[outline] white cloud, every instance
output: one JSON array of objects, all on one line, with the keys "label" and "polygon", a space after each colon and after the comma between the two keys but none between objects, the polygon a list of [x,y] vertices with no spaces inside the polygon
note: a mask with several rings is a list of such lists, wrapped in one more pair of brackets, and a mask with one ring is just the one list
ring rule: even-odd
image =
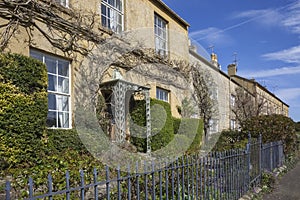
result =
[{"label": "white cloud", "polygon": [[296,66],[298,67],[285,67],[273,69],[267,70],[262,70],[254,72],[241,72],[241,75],[247,77],[252,77],[256,78],[269,77],[278,76],[294,74],[300,74],[300,66]]},{"label": "white cloud", "polygon": [[246,22],[255,21],[256,23],[264,25],[265,27],[276,26],[287,28],[285,29],[293,33],[300,34],[300,0],[297,1],[293,2],[284,6],[280,7],[276,9],[269,9],[251,10],[240,12],[235,14],[233,18],[247,18]]},{"label": "white cloud", "polygon": [[286,10],[284,19],[282,21],[282,25],[288,28],[288,30],[292,31],[293,33],[300,34],[300,1],[298,1]]},{"label": "white cloud", "polygon": [[195,31],[190,33],[189,35],[193,40],[198,41],[204,41],[210,45],[214,45],[219,46],[229,44],[232,42],[232,38],[226,34],[225,35],[224,30],[216,28],[217,27],[211,27],[204,29]]},{"label": "white cloud", "polygon": [[276,92],[276,95],[280,98],[288,102],[290,101],[297,100],[295,99],[300,98],[300,88],[288,88],[286,89],[277,90]]},{"label": "white cloud", "polygon": [[279,60],[288,63],[300,63],[300,46],[296,46],[294,47],[290,47],[292,48],[282,50],[277,52],[269,53],[262,55],[262,57],[266,58],[268,60]]},{"label": "white cloud", "polygon": [[279,21],[282,21],[283,17],[283,15],[279,12],[277,10],[271,9],[263,9],[261,10],[250,10],[238,13],[233,17],[236,18],[249,18],[251,22],[252,21],[256,20],[259,23],[265,26],[269,26],[274,25],[272,26],[277,26]]}]

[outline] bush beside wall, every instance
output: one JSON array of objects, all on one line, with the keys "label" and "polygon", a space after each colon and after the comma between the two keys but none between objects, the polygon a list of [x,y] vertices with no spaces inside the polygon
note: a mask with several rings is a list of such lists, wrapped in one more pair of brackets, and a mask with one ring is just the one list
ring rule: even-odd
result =
[{"label": "bush beside wall", "polygon": [[47,97],[47,73],[46,66],[42,63],[31,58],[15,54],[0,54],[0,130],[0,156],[1,158],[0,169],[9,168],[14,168],[20,166],[27,167],[35,165],[43,151],[40,151],[41,146],[41,139],[45,129],[45,125],[48,108]]},{"label": "bush beside wall", "polygon": [[[151,122],[155,124],[165,120],[164,125],[158,133],[151,137],[151,151],[155,151],[167,145],[174,137],[174,133],[173,122],[171,113],[171,109],[169,103],[155,99],[151,99],[150,104],[152,107],[156,104],[162,106],[167,116],[162,115],[160,116],[158,115],[154,117],[152,115]],[[145,101],[136,101],[130,114],[132,120],[136,124],[142,127],[146,127],[146,115],[145,117],[146,110],[145,105]],[[137,148],[138,152],[146,152],[146,138],[136,137],[132,136],[130,140]],[[145,135],[145,129],[137,128],[130,126],[130,133],[141,135]],[[153,125],[152,132],[157,131]]]},{"label": "bush beside wall", "polygon": [[[203,133],[203,120],[201,119],[195,119],[181,118],[183,119],[177,118],[173,118],[174,130],[175,134],[180,134],[187,138],[189,141],[190,142],[192,140],[191,144],[186,153],[188,154],[197,153],[200,149],[202,141]],[[195,130],[197,131],[195,135]]]},{"label": "bush beside wall", "polygon": [[246,133],[250,132],[253,138],[254,137],[258,137],[260,133],[261,135],[262,133],[262,139],[263,143],[271,142],[280,140],[284,141],[285,153],[290,153],[296,150],[296,143],[297,139],[295,129],[295,124],[291,118],[281,115],[274,114],[272,115],[265,115],[254,117],[245,121],[243,127],[243,132],[247,132]]}]

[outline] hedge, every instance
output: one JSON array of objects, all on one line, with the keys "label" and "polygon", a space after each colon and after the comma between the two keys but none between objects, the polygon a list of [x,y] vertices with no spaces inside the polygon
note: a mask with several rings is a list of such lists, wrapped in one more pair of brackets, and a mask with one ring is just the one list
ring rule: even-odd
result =
[{"label": "hedge", "polygon": [[[182,135],[183,137],[181,138],[187,137],[186,140],[188,140],[190,144],[190,145],[186,153],[189,154],[198,153],[199,149],[200,151],[202,141],[203,133],[203,121],[202,119],[186,118],[181,118],[183,119],[177,118],[173,118],[174,130],[175,134]],[[194,129],[195,130],[197,131],[195,135]],[[191,141],[192,139],[192,143]]]},{"label": "hedge", "polygon": [[250,132],[253,138],[254,137],[258,137],[259,134],[262,134],[262,140],[264,143],[276,141],[281,140],[284,142],[285,150],[286,153],[290,153],[295,150],[297,145],[296,144],[297,138],[295,130],[295,124],[291,118],[282,115],[274,114],[272,115],[263,115],[255,117],[252,118],[245,121],[243,125],[243,132]]},{"label": "hedge", "polygon": [[46,92],[47,88],[47,80],[48,82],[47,74],[47,70],[45,65],[41,62],[33,58],[32,58],[17,54],[0,54],[0,73],[2,76],[2,83],[11,83],[19,88],[20,92],[27,94],[32,94],[42,92]]},{"label": "hedge", "polygon": [[248,141],[248,133],[244,132],[241,132],[237,130],[225,130],[223,131],[222,131],[220,136],[213,149],[215,151],[223,151],[233,149],[239,149],[246,148],[246,145]]},{"label": "hedge", "polygon": [[[71,175],[71,182],[78,185],[80,180],[79,173],[79,169],[86,170],[85,177],[87,181],[92,180],[93,167],[98,167],[103,170],[103,164],[92,156],[86,149],[82,143],[75,130],[49,129],[46,128],[46,120],[48,111],[47,92],[47,70],[45,65],[39,61],[25,56],[14,54],[0,54],[0,156],[0,177],[13,176],[12,183],[18,197],[19,198],[29,197],[24,188],[28,187],[27,183],[29,176],[33,178],[36,187],[43,187],[47,180],[48,173],[52,175],[55,187],[62,190],[65,186],[65,173],[68,169]],[[0,192],[4,187],[0,184]],[[104,178],[104,174],[99,174],[99,176]]]},{"label": "hedge", "polygon": [[41,139],[44,133],[48,108],[47,97],[47,73],[46,66],[41,62],[31,58],[15,54],[0,54],[0,130],[0,156],[1,158],[0,169],[17,167],[19,165],[25,167],[34,165],[39,159],[40,150],[42,141]]},{"label": "hedge", "polygon": [[[174,138],[174,134],[179,134],[181,139],[186,141],[191,144],[186,153],[192,153],[197,152],[200,148],[203,132],[203,121],[198,119],[181,119],[172,117],[169,103],[155,99],[151,99],[152,112],[154,105],[158,105],[164,107],[160,109],[159,106],[155,111],[151,113],[151,118],[152,134],[157,132],[157,128],[160,131],[151,138],[151,150],[155,151],[164,147]],[[130,115],[134,123],[145,128],[146,124],[146,119],[145,114],[146,110],[145,105],[145,101],[136,101],[132,107]],[[144,138],[131,136],[131,140],[132,144],[134,144],[139,152],[146,152],[146,139]],[[137,128],[130,124],[130,131],[132,135],[136,134],[145,136],[145,129]],[[160,123],[164,123],[162,130]],[[195,136],[194,130],[198,130],[197,131]],[[163,112],[163,111],[165,111],[166,117]]]},{"label": "hedge", "polygon": [[[151,137],[151,151],[155,151],[164,147],[174,138],[174,131],[171,110],[169,103],[159,100],[155,99],[151,99],[150,104],[152,106],[158,106],[163,108],[151,113],[151,124],[152,128],[151,133],[157,133]],[[145,101],[136,101],[135,104],[131,110],[130,116],[134,123],[142,127],[146,127],[146,114]],[[146,138],[136,137],[132,136],[130,139],[132,144],[134,144],[139,152],[146,152]],[[130,126],[130,131],[132,134],[145,135],[145,129],[137,128]],[[160,126],[163,122],[163,126],[161,128]]]}]

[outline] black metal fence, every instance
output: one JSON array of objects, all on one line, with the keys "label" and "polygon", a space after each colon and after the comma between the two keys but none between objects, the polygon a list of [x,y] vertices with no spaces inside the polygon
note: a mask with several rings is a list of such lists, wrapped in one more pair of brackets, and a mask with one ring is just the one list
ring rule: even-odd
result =
[{"label": "black metal fence", "polygon": [[[93,172],[93,181],[86,183],[84,176],[84,172],[80,170],[80,183],[75,187],[71,187],[70,176],[67,171],[65,179],[65,189],[61,190],[55,190],[51,175],[48,176],[48,181],[45,185],[47,189],[42,193],[36,194],[38,189],[34,185],[34,181],[30,178],[28,184],[28,200],[43,199],[68,199],[66,200],[75,199],[142,199],[179,199],[201,199],[205,200],[212,199],[216,200],[231,199],[238,199],[253,187],[260,184],[262,171],[267,170],[271,171],[275,168],[282,166],[284,160],[283,145],[281,141],[266,144],[262,144],[261,138],[251,140],[250,137],[246,149],[235,149],[222,152],[212,152],[203,157],[197,155],[186,157],[182,157],[162,167],[157,167],[158,164],[153,162],[151,165],[135,166],[137,168],[143,167],[143,173],[122,172],[118,169],[113,173],[107,166],[104,170],[105,174],[105,180],[99,180],[99,173],[95,168]],[[11,183],[6,181],[6,200],[13,199]]]}]

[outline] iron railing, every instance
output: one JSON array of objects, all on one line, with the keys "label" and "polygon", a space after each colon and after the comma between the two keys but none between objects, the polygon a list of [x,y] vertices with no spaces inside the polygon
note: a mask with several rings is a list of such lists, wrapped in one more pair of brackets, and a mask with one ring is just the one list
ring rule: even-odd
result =
[{"label": "iron railing", "polygon": [[[179,158],[173,162],[164,165],[164,167],[156,167],[162,163],[154,163],[147,165],[141,166],[137,163],[136,169],[144,168],[143,173],[139,173],[123,172],[117,169],[112,174],[112,170],[108,167],[104,168],[105,174],[105,179],[100,180],[98,171],[94,168],[92,181],[86,183],[84,173],[81,169],[80,174],[80,183],[76,186],[71,186],[69,173],[67,172],[65,176],[65,188],[62,190],[54,190],[51,174],[48,177],[48,182],[43,186],[49,190],[43,193],[36,194],[39,189],[35,187],[34,182],[30,177],[28,184],[28,195],[25,199],[29,200],[42,199],[68,199],[66,200],[75,199],[109,199],[143,199],[183,199],[201,199],[205,200],[212,199],[217,200],[238,199],[246,193],[250,189],[260,184],[262,171],[265,170],[271,171],[275,168],[282,166],[284,161],[283,146],[281,141],[272,143],[262,144],[261,137],[258,139],[249,139],[246,149],[234,149],[222,152],[212,152],[205,156],[201,157],[197,155]],[[11,183],[7,180],[5,188],[5,200],[17,199],[17,196],[12,191]]]}]

